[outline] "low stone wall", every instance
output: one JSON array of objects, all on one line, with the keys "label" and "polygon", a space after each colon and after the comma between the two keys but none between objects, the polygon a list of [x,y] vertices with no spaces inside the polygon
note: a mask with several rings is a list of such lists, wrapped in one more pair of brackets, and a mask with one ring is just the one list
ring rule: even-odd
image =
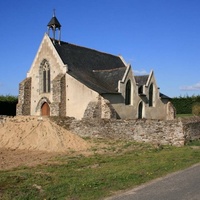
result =
[{"label": "low stone wall", "polygon": [[182,120],[183,126],[183,132],[185,133],[185,137],[186,141],[200,139],[200,117],[191,117],[193,118],[189,118],[185,120],[184,119]]},{"label": "low stone wall", "polygon": [[72,118],[67,118],[63,117],[63,118],[54,117],[53,119],[56,123],[73,132],[83,137],[104,137],[114,139],[118,139],[133,140],[141,142],[148,142],[160,145],[160,144],[165,145],[183,146],[187,141],[196,139],[200,139],[200,117],[195,118],[191,118],[188,120],[184,119],[184,120],[179,119],[173,120],[166,120],[168,121],[160,120],[124,120],[104,119],[76,120]]},{"label": "low stone wall", "polygon": [[[107,138],[114,139],[133,140],[141,142],[146,142],[153,143],[157,145],[165,145],[182,146],[189,141],[193,140],[200,139],[200,117],[194,117],[186,119],[166,120],[131,120],[97,119],[91,119],[77,120],[73,118],[67,117],[50,117],[50,119],[66,129],[71,131],[82,137],[88,137]],[[0,116],[0,124],[5,122],[6,116]]]},{"label": "low stone wall", "polygon": [[7,116],[5,115],[0,115],[0,125],[2,122],[3,124]]}]

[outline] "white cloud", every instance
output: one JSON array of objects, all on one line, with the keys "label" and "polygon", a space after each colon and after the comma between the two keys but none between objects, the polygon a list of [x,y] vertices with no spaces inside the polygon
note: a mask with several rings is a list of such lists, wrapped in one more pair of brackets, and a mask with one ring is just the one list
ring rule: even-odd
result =
[{"label": "white cloud", "polygon": [[146,70],[142,69],[143,70],[138,71],[140,70],[133,70],[134,74],[137,75],[147,75],[148,73]]},{"label": "white cloud", "polygon": [[200,82],[199,82],[195,84],[190,86],[184,86],[180,87],[180,90],[187,91],[193,91],[200,90]]}]

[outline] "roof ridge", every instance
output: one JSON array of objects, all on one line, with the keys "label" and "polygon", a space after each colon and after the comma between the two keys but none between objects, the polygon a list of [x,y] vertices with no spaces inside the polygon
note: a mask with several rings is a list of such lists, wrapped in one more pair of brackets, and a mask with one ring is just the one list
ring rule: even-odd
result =
[{"label": "roof ridge", "polygon": [[134,77],[140,77],[149,76],[149,74],[145,74],[147,75],[134,75]]},{"label": "roof ridge", "polygon": [[101,70],[93,70],[93,72],[106,72],[107,70],[107,72],[121,69],[124,69],[124,67],[120,67],[118,68],[109,69]]},{"label": "roof ridge", "polygon": [[[97,50],[92,48],[86,47],[79,45],[71,43],[65,41],[61,41],[60,40],[60,44],[62,47],[62,43],[70,45],[84,49],[91,50],[89,51],[94,51],[99,53],[109,55],[115,57],[119,58],[118,57],[120,56],[109,53]],[[59,42],[58,40],[54,40],[57,42]],[[51,37],[50,39],[52,39]]]}]

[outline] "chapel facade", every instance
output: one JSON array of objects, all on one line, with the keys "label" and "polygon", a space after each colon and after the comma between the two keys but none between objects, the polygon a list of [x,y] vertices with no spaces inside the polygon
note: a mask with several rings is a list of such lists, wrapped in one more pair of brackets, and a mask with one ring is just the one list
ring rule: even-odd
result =
[{"label": "chapel facade", "polygon": [[162,120],[174,119],[175,115],[175,110],[168,97],[159,91],[153,71],[151,71],[149,75],[135,76],[132,70],[131,65],[127,64],[121,56],[117,56],[107,53],[61,41],[60,35],[61,29],[61,25],[54,14],[47,26],[48,32],[44,36],[26,78],[19,84],[19,94],[17,108],[17,115],[52,116],[66,116],[73,117],[77,119],[88,118],[98,118],[137,119],[164,119]]}]

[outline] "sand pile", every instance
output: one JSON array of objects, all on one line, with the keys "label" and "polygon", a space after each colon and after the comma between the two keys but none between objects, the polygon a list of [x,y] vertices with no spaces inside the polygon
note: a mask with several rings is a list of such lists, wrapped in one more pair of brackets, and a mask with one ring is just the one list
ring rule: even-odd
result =
[{"label": "sand pile", "polygon": [[48,119],[49,118],[33,117],[18,116],[13,118],[6,118],[6,121],[0,125],[0,148],[21,149],[36,150],[52,152],[64,152],[72,150],[75,151],[81,151],[86,150],[91,146],[87,142],[78,136],[57,125]]}]

